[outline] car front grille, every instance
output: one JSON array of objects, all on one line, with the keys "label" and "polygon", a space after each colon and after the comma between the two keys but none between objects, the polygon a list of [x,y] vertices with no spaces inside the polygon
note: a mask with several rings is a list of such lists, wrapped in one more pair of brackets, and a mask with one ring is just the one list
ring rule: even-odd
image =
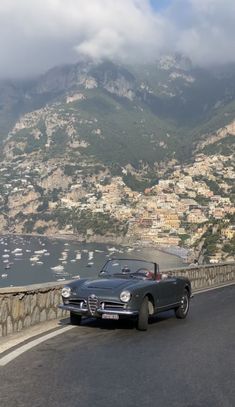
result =
[{"label": "car front grille", "polygon": [[93,316],[97,314],[97,309],[102,309],[103,311],[107,310],[115,312],[121,311],[125,309],[125,304],[107,300],[100,299],[92,293],[87,299],[83,298],[72,298],[67,301],[68,304],[71,305],[78,307],[81,311],[85,312],[87,311]]},{"label": "car front grille", "polygon": [[88,297],[88,308],[92,316],[95,315],[98,307],[98,298],[94,295],[92,295]]},{"label": "car front grille", "polygon": [[119,310],[123,310],[124,308],[124,304],[118,303],[107,301],[103,301],[101,305],[103,310],[107,309],[116,311]]},{"label": "car front grille", "polygon": [[84,299],[70,299],[69,302],[70,305],[74,305],[79,307],[80,309],[85,310],[87,309],[87,301]]}]

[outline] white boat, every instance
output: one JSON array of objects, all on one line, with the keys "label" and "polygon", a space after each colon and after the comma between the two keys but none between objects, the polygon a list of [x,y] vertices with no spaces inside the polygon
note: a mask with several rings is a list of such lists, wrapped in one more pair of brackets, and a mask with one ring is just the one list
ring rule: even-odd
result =
[{"label": "white boat", "polygon": [[4,258],[9,258],[10,257],[9,254],[5,254],[1,256]]},{"label": "white boat", "polygon": [[58,278],[57,281],[65,281],[65,278],[63,276],[62,278]]},{"label": "white boat", "polygon": [[1,275],[2,278],[7,278],[8,276],[8,274],[6,273],[4,273],[2,274]]},{"label": "white boat", "polygon": [[51,266],[51,270],[58,272],[56,271],[60,272],[58,271],[63,271],[64,269],[65,268],[61,265],[56,266],[52,267]]},{"label": "white boat", "polygon": [[76,276],[72,276],[72,279],[80,279],[80,275],[74,275]]},{"label": "white boat", "polygon": [[71,259],[70,262],[74,263],[75,261],[76,263],[76,259]]},{"label": "white boat", "polygon": [[37,262],[39,259],[39,257],[37,256],[32,256],[31,258],[30,256],[30,261],[33,262]]},{"label": "white boat", "polygon": [[94,255],[94,252],[93,251],[89,251],[88,255],[88,259],[89,261],[93,259]]},{"label": "white boat", "polygon": [[15,256],[22,256],[23,254],[24,253],[17,252],[16,254],[15,252]]},{"label": "white boat", "polygon": [[20,252],[22,252],[22,248],[17,248],[13,250],[12,253],[14,254]]},{"label": "white boat", "polygon": [[77,252],[76,257],[77,260],[80,260],[81,258],[81,253],[79,252]]}]

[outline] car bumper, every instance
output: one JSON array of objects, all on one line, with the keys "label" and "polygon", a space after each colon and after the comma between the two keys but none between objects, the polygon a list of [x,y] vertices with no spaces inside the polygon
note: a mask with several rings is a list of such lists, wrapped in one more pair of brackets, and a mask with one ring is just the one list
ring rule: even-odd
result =
[{"label": "car bumper", "polygon": [[114,310],[97,308],[96,312],[95,313],[91,313],[88,309],[82,309],[79,307],[71,305],[70,305],[61,304],[57,307],[63,310],[73,312],[79,315],[89,316],[93,316],[96,317],[101,316],[102,318],[102,314],[106,314],[124,316],[136,316],[140,313],[136,310]]}]

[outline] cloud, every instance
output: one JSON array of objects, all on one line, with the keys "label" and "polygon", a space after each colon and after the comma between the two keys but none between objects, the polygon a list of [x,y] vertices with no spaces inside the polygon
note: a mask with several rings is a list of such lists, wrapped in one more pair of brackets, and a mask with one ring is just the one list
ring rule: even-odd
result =
[{"label": "cloud", "polygon": [[174,32],[175,44],[175,49],[187,55],[196,63],[202,66],[235,62],[235,55],[233,51],[235,46],[235,27],[234,23],[235,9],[235,0],[175,0],[168,11],[167,19],[172,22],[172,28]]},{"label": "cloud", "polygon": [[58,64],[74,62],[79,58],[79,54],[84,54],[96,58],[108,58],[139,62],[156,59],[162,52],[177,51],[183,52],[199,64],[205,64],[235,61],[234,49],[235,27],[233,23],[233,17],[235,13],[235,5],[234,0],[108,0],[41,0],[37,2],[30,0],[0,0],[0,77],[25,76],[36,74]]}]

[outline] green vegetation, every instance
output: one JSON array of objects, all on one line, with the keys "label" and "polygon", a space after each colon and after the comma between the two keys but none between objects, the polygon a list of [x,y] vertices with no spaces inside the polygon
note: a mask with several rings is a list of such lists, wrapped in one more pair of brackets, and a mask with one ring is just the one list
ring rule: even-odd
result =
[{"label": "green vegetation", "polygon": [[89,210],[82,210],[82,211],[75,209],[69,209],[59,208],[55,213],[55,217],[60,227],[64,227],[71,224],[74,232],[83,235],[91,234],[104,235],[109,234],[120,235],[125,235],[127,231],[127,225],[109,214],[110,213],[94,213]]}]

